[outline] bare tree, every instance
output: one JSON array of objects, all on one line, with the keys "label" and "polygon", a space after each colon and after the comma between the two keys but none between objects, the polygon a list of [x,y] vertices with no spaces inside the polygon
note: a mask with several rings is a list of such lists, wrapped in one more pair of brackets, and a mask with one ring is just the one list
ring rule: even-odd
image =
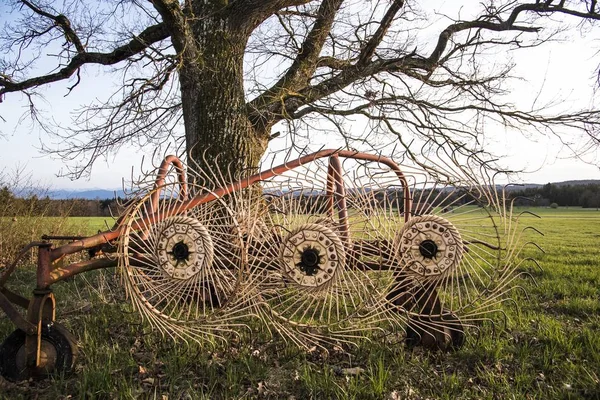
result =
[{"label": "bare tree", "polygon": [[[266,150],[274,124],[284,121],[295,135],[318,121],[332,123],[333,131],[319,131],[322,135],[340,134],[350,147],[386,145],[392,139],[410,155],[422,149],[447,149],[487,160],[481,139],[486,125],[494,124],[550,132],[567,127],[587,133],[591,143],[598,144],[598,112],[594,109],[552,114],[540,107],[522,110],[505,101],[506,80],[511,77],[512,64],[492,65],[486,61],[489,53],[507,52],[543,44],[574,23],[591,29],[600,16],[596,1],[487,1],[469,4],[461,12],[470,16],[440,19],[438,32],[430,37],[421,37],[422,27],[430,25],[430,3],[405,0],[152,0],[148,3],[136,0],[98,2],[83,0],[13,0],[0,39],[3,57],[0,63],[0,98],[9,103],[13,92],[23,92],[30,100],[32,115],[35,119],[37,88],[59,81],[69,81],[68,93],[76,95],[83,69],[96,63],[122,83],[114,96],[79,109],[76,129],[54,129],[63,144],[53,150],[65,158],[77,161],[73,174],[87,173],[95,159],[131,142],[145,146],[174,140],[199,164],[233,164],[236,170],[255,166]],[[370,122],[368,135],[353,133],[346,122],[350,115]],[[50,71],[40,70],[51,63],[55,66]]]}]

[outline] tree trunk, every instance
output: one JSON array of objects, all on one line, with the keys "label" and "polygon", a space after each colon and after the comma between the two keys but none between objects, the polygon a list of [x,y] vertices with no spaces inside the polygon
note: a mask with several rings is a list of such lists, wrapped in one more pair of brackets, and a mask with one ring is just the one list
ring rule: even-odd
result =
[{"label": "tree trunk", "polygon": [[260,159],[266,150],[268,139],[268,129],[257,130],[252,125],[246,112],[243,82],[243,61],[248,35],[230,26],[226,20],[210,16],[199,19],[192,24],[192,38],[186,38],[193,41],[197,51],[183,54],[179,71],[186,142],[187,156],[203,169],[219,168],[223,174],[228,169],[234,177],[258,166]]}]

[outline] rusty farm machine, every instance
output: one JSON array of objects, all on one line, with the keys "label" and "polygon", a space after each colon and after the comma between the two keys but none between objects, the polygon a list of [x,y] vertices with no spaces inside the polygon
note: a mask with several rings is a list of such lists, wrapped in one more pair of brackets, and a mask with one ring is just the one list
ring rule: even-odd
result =
[{"label": "rusty farm machine", "polygon": [[[176,340],[202,341],[228,337],[254,319],[292,344],[303,347],[324,346],[328,343],[350,343],[382,333],[404,335],[407,343],[443,349],[462,346],[467,333],[487,320],[512,291],[520,274],[521,231],[500,193],[457,162],[438,163],[429,168],[416,165],[399,165],[387,157],[346,150],[322,150],[243,177],[232,177],[222,171],[204,171],[169,155],[160,166],[156,179],[148,179],[147,190],[139,190],[111,229],[89,237],[46,236],[26,246],[14,262],[0,269],[0,306],[17,329],[5,339],[0,349],[0,374],[12,380],[71,370],[77,351],[74,336],[55,320],[55,300],[51,286],[76,274],[101,268],[116,268],[134,309],[157,331]],[[36,287],[28,297],[11,290],[8,284],[23,254],[37,252]],[[75,254],[87,255],[72,262],[65,261]]]}]

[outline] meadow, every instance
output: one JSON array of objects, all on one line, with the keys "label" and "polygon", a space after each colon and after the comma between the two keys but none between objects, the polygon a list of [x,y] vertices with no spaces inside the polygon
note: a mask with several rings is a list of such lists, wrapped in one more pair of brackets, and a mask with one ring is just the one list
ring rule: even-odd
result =
[{"label": "meadow", "polygon": [[[77,337],[80,346],[78,362],[73,374],[40,381],[13,383],[0,379],[0,398],[11,399],[236,399],[240,398],[313,399],[508,399],[600,398],[600,210],[560,209],[533,209],[541,218],[523,215],[523,222],[534,225],[544,236],[528,229],[528,239],[536,242],[546,253],[541,252],[534,246],[527,246],[525,256],[536,257],[542,269],[531,263],[522,269],[531,276],[518,282],[524,290],[514,290],[514,302],[504,303],[505,324],[487,325],[469,335],[463,348],[449,352],[432,352],[420,348],[408,349],[400,338],[384,341],[366,341],[355,347],[308,351],[298,349],[254,326],[231,338],[227,344],[204,346],[174,342],[151,332],[133,312],[114,272],[109,270],[86,273],[54,286],[58,303],[57,318]],[[73,218],[70,222],[89,235],[106,226],[103,218]],[[34,270],[23,268],[11,284],[27,291],[33,281]],[[0,317],[0,339],[15,329],[3,313]]]}]

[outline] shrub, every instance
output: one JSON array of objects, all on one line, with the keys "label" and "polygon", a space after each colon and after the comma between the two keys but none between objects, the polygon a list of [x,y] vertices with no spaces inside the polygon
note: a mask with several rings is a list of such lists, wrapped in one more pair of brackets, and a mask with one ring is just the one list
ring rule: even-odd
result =
[{"label": "shrub", "polygon": [[553,209],[557,209],[558,208],[558,204],[556,203],[551,203],[549,207]]}]

